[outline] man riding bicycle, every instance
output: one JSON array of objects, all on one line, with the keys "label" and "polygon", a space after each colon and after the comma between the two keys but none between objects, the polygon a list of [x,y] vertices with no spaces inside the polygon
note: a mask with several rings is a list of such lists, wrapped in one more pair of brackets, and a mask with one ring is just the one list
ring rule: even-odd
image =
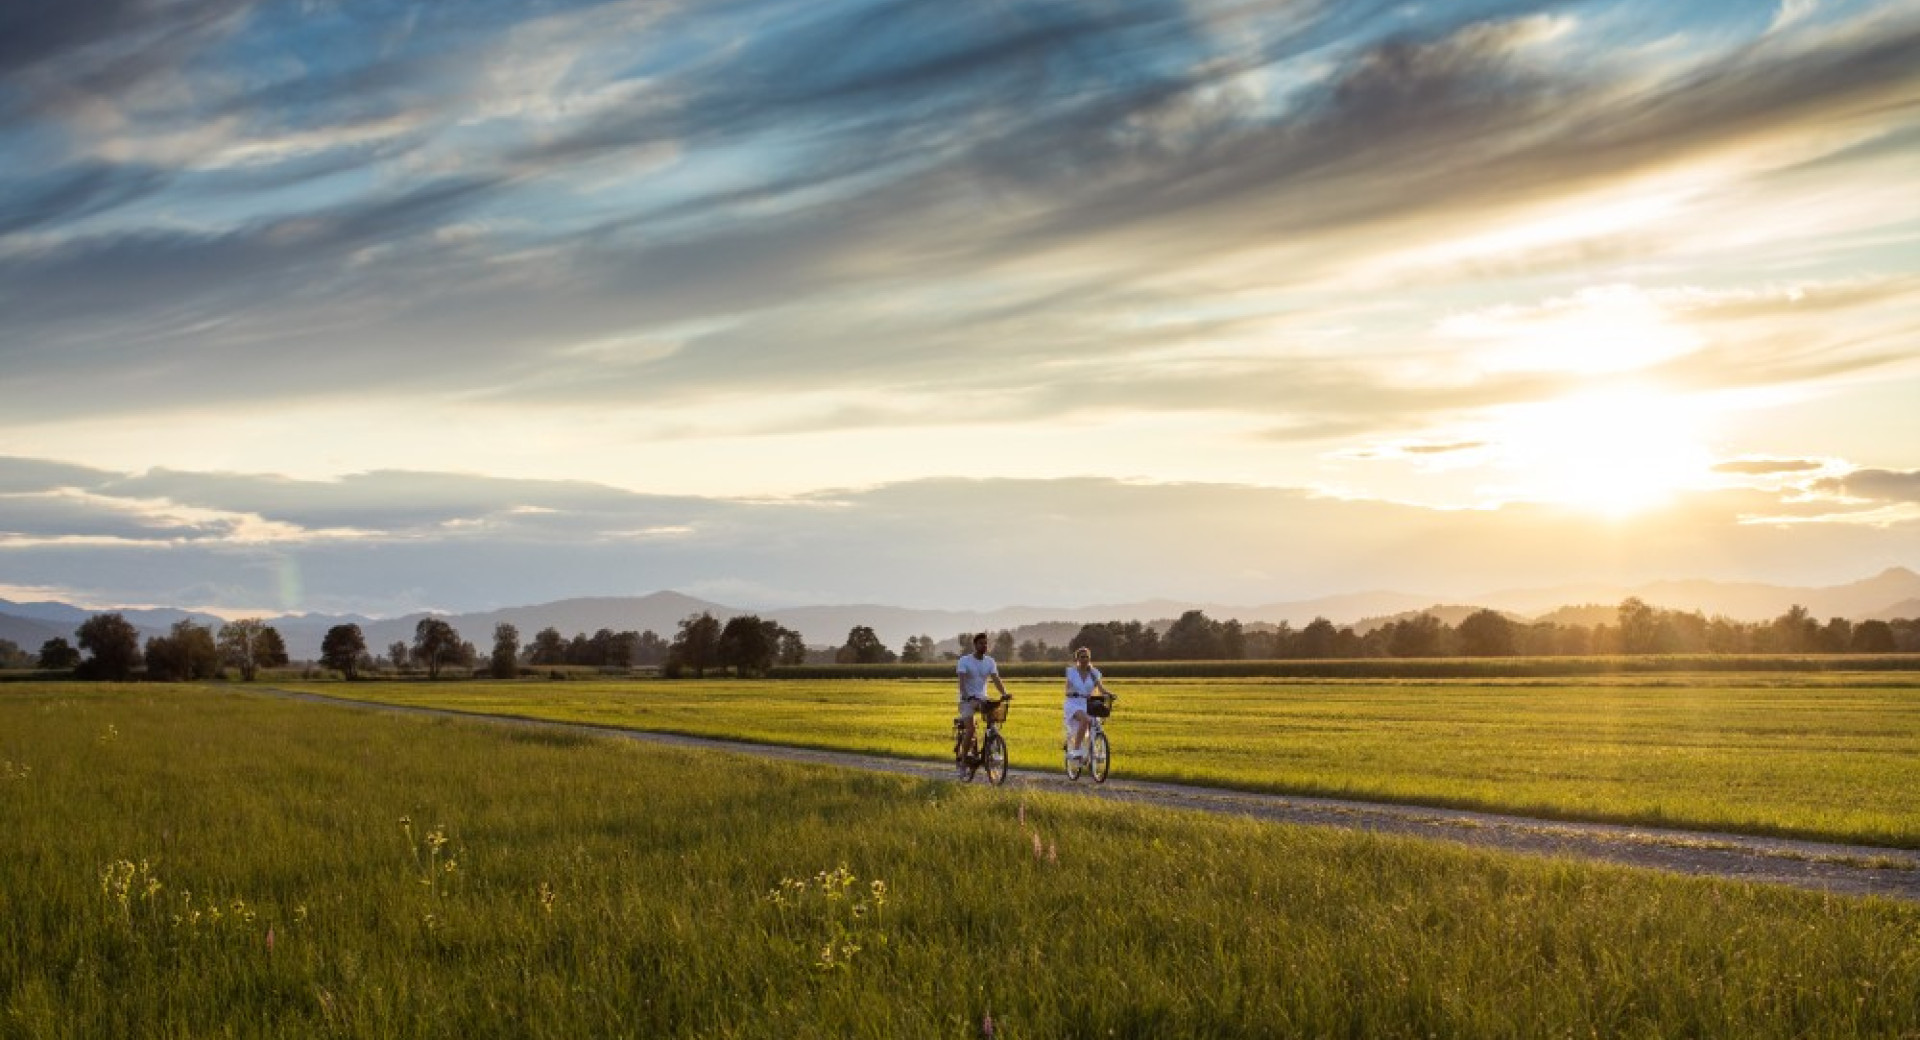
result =
[{"label": "man riding bicycle", "polygon": [[962,778],[968,775],[964,758],[965,752],[973,746],[975,735],[975,715],[977,707],[986,703],[985,693],[988,680],[996,687],[1003,699],[1011,699],[998,673],[995,660],[986,653],[989,641],[987,634],[983,632],[974,635],[972,653],[961,656],[957,665],[958,707],[961,724],[961,735],[955,749],[956,764]]}]

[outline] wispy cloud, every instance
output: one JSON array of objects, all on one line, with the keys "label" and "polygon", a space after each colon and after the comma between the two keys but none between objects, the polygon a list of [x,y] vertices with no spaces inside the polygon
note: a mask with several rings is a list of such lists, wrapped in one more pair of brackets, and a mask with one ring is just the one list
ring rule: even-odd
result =
[{"label": "wispy cloud", "polygon": [[[1744,516],[1776,515],[1780,489],[1869,458],[1893,475],[1912,460],[1876,449],[1866,420],[1918,444],[1898,391],[1920,388],[1920,203],[1909,183],[1920,140],[1920,8],[1899,4],[1672,5],[1488,1],[1436,4],[1153,1],[1117,6],[869,0],[274,7],[229,0],[109,2],[9,8],[0,19],[0,434],[15,451],[88,463],[0,467],[15,539],[105,538],[255,546],[339,531],[342,544],[576,536],[683,550],[779,511],[745,499],[866,483],[931,491],[914,477],[1067,476],[1341,489],[1371,501],[1510,503],[1540,499],[1512,469],[1527,434],[1581,455],[1569,471],[1634,470],[1581,429],[1595,395],[1693,406],[1721,426],[1680,431],[1713,450],[1697,470],[1762,496]],[[1903,502],[1892,483],[1839,477],[1857,498]],[[740,499],[633,492],[718,487]],[[1822,470],[1765,467],[1799,458],[1835,460]],[[220,475],[222,465],[315,479]],[[1341,520],[1288,499],[1280,512]],[[555,478],[467,480],[451,471]]]}]

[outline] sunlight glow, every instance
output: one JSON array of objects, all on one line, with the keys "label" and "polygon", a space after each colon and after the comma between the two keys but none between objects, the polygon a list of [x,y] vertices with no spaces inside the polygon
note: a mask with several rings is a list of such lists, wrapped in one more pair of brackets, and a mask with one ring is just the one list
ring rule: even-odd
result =
[{"label": "sunlight glow", "polygon": [[1650,390],[1599,392],[1509,409],[1496,421],[1497,467],[1512,474],[1514,497],[1562,503],[1617,517],[1642,512],[1665,503],[1677,492],[1704,484],[1710,477],[1714,458],[1701,442],[1702,413],[1698,403]]},{"label": "sunlight glow", "polygon": [[1554,372],[1594,375],[1638,370],[1699,349],[1699,336],[1673,324],[1658,301],[1633,285],[1608,285],[1588,287],[1568,298],[1551,301],[1541,307],[1501,307],[1443,318],[1437,329],[1442,336],[1481,344],[1480,364],[1489,371]]}]

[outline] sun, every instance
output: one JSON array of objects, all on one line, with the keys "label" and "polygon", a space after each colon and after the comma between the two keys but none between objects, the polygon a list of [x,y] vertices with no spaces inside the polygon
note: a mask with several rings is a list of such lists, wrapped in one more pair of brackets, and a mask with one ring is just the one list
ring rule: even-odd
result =
[{"label": "sun", "polygon": [[1703,443],[1704,410],[1694,401],[1654,390],[1638,389],[1587,393],[1509,408],[1494,420],[1489,439],[1495,464],[1513,497],[1562,504],[1614,517],[1624,517],[1662,506],[1681,491],[1701,485],[1712,469],[1713,457]]}]

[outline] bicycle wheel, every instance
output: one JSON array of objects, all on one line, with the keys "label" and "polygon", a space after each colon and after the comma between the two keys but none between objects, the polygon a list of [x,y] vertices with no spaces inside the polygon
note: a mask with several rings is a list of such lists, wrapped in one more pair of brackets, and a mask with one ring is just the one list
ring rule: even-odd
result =
[{"label": "bicycle wheel", "polygon": [[984,763],[988,780],[995,785],[1003,783],[1007,774],[1007,748],[1004,740],[998,732],[989,731],[983,750]]},{"label": "bicycle wheel", "polygon": [[1070,781],[1077,781],[1081,774],[1084,760],[1075,756],[1069,743],[1063,752],[1065,774]]},{"label": "bicycle wheel", "polygon": [[1104,732],[1097,732],[1091,736],[1089,752],[1089,769],[1091,777],[1095,783],[1102,783],[1107,778],[1110,764],[1110,745]]}]

